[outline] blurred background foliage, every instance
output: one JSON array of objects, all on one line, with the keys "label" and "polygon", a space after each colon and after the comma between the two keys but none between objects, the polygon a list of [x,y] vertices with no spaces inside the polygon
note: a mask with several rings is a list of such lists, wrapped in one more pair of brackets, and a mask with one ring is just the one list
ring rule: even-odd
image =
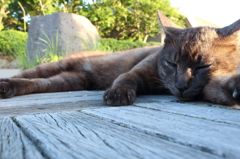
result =
[{"label": "blurred background foliage", "polygon": [[0,57],[5,57],[14,59],[18,59],[18,66],[23,69],[30,68],[42,63],[55,61],[60,59],[63,57],[58,57],[58,53],[53,51],[46,51],[46,55],[42,58],[39,58],[36,54],[36,59],[34,63],[29,64],[27,60],[26,45],[28,37],[28,28],[31,22],[31,17],[36,16],[41,16],[59,12],[73,13],[87,17],[97,28],[101,37],[101,39],[97,47],[93,49],[112,52],[121,51],[134,48],[155,45],[160,45],[160,43],[146,42],[149,36],[154,36],[160,33],[161,31],[158,24],[156,12],[159,10],[178,25],[185,27],[184,16],[178,13],[178,9],[171,7],[169,0],[0,0]]},{"label": "blurred background foliage", "polygon": [[158,9],[169,18],[179,25],[185,28],[184,16],[178,13],[178,9],[171,7],[169,0],[26,0],[1,0],[0,9],[0,30],[6,30],[11,29],[23,31],[27,31],[32,16],[38,16],[50,14],[58,12],[67,12],[82,15],[88,18],[97,28],[102,38],[127,39],[133,41],[139,40],[145,42],[149,36],[153,36],[159,33],[160,31],[157,20],[156,13]]}]

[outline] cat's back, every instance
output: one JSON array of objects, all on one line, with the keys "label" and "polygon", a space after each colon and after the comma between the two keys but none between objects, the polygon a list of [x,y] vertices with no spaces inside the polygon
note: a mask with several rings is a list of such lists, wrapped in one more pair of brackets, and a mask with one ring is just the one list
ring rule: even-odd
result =
[{"label": "cat's back", "polygon": [[133,68],[135,66],[150,56],[156,54],[160,52],[162,48],[162,46],[151,46],[153,47],[148,47],[132,49],[124,51],[112,53],[99,51],[88,51],[77,53],[72,54],[67,56],[66,58],[61,61],[60,65],[64,66],[64,68],[69,68],[65,70],[74,70],[78,72],[82,72],[83,71],[90,75],[92,79],[95,79],[95,85],[98,86],[96,89],[104,89],[108,87],[113,81],[115,79],[121,74],[127,72]]},{"label": "cat's back", "polygon": [[104,55],[111,54],[111,52],[105,51],[91,50],[93,51],[83,51],[70,54],[65,57],[67,60],[67,58],[78,59],[86,57],[102,56]]},{"label": "cat's back", "polygon": [[96,70],[107,70],[111,69],[112,71],[119,72],[126,72],[149,56],[153,54],[156,54],[160,52],[161,48],[161,46],[153,46],[151,47],[137,48],[119,52],[103,54],[98,56],[93,56],[85,58],[87,60],[83,60],[90,65]]},{"label": "cat's back", "polygon": [[113,53],[105,51],[84,51],[71,54],[66,56],[63,60],[74,61],[89,61],[95,63],[103,63],[107,62],[107,63],[111,62],[124,61],[124,63],[131,62],[138,62],[143,59],[147,56],[161,51],[162,46],[146,46],[148,47],[130,49],[128,50],[115,52]]}]

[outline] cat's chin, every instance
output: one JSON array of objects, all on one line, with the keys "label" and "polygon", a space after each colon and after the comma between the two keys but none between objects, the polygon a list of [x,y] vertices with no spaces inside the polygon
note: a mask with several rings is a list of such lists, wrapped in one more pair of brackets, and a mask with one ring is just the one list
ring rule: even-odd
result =
[{"label": "cat's chin", "polygon": [[177,98],[183,101],[193,101],[200,100],[202,97],[202,91],[199,87],[198,89],[194,88],[195,89],[191,88],[185,91],[181,94],[178,92],[177,95],[175,94]]},{"label": "cat's chin", "polygon": [[192,101],[201,99],[201,93],[197,92],[194,92],[194,93],[190,91],[186,91],[182,94],[178,91],[173,93],[172,94],[180,100],[183,101]]},{"label": "cat's chin", "polygon": [[190,97],[176,96],[179,100],[187,102],[187,101],[191,101],[198,100],[201,98],[200,96]]},{"label": "cat's chin", "polygon": [[193,98],[187,98],[181,97],[177,97],[178,99],[185,102],[192,101],[195,99]]}]

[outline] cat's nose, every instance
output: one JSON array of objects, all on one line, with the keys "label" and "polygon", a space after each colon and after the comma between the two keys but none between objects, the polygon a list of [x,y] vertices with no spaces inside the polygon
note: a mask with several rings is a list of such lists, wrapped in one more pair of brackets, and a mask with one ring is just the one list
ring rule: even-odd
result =
[{"label": "cat's nose", "polygon": [[182,95],[184,91],[188,88],[187,83],[182,81],[179,81],[175,83],[175,87],[176,87],[181,95]]}]

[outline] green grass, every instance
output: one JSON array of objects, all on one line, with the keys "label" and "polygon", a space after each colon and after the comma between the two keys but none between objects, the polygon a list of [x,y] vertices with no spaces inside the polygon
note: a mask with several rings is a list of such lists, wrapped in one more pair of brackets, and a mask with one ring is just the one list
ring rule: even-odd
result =
[{"label": "green grass", "polygon": [[[29,63],[27,59],[28,59],[26,53],[20,54],[19,53],[15,55],[19,60],[20,61],[17,65],[22,69],[26,69],[31,68],[37,65],[49,62],[52,62],[57,61],[63,58],[65,56],[59,55],[58,48],[57,39],[55,42],[50,40],[51,39],[45,40],[41,39],[47,47],[46,48],[48,49],[43,50],[44,54],[44,56],[40,58],[37,53],[36,56],[32,63]],[[132,42],[124,41],[120,41],[113,39],[102,39],[96,46],[94,49],[85,48],[85,50],[95,50],[106,51],[110,52],[121,51],[133,48],[148,46],[153,45],[161,45],[158,43],[150,43]]]},{"label": "green grass", "polygon": [[[2,47],[2,51],[0,48],[0,55],[13,55],[18,59],[17,62],[17,66],[22,69],[28,69],[40,64],[57,61],[61,59],[66,55],[67,55],[67,51],[65,52],[59,52],[58,43],[58,30],[56,33],[56,38],[54,39],[49,38],[44,32],[42,32],[45,37],[44,39],[38,39],[42,42],[40,43],[45,46],[43,50],[36,51],[36,54],[34,60],[30,63],[27,56],[26,50],[27,34],[22,34],[22,32],[14,31],[7,31],[3,34],[0,34],[0,46],[7,45],[4,47]],[[101,39],[94,48],[90,49],[91,48],[84,47],[84,50],[96,50],[112,52],[121,51],[139,47],[141,47],[153,45],[160,45],[160,43],[153,43],[155,42],[148,43],[144,43],[139,41],[135,42],[134,42],[127,40],[105,39]],[[44,54],[41,58],[40,56],[40,51],[44,53]],[[87,46],[86,43],[85,46]]]},{"label": "green grass", "polygon": [[[36,50],[36,54],[34,59],[30,62],[27,56],[26,49],[26,47],[24,52],[17,52],[13,55],[18,59],[17,66],[22,69],[26,69],[31,68],[37,65],[49,62],[52,62],[57,61],[63,58],[63,56],[59,54],[58,45],[58,31],[56,31],[56,36],[55,40],[50,38],[42,31],[43,34],[45,38],[44,39],[40,38],[39,40],[41,41],[41,45],[45,45],[44,46],[45,49],[41,50]],[[43,56],[41,58],[40,55],[40,51],[43,52]],[[66,53],[65,54],[66,56]]]},{"label": "green grass", "polygon": [[160,43],[154,42],[150,42],[146,43],[139,41],[135,41],[135,42],[128,40],[124,40],[108,39],[101,39],[100,44],[101,47],[97,49],[102,49],[100,48],[106,49],[108,48],[112,51],[110,52],[122,51],[134,48],[142,47],[147,46],[157,45],[161,45]]}]

